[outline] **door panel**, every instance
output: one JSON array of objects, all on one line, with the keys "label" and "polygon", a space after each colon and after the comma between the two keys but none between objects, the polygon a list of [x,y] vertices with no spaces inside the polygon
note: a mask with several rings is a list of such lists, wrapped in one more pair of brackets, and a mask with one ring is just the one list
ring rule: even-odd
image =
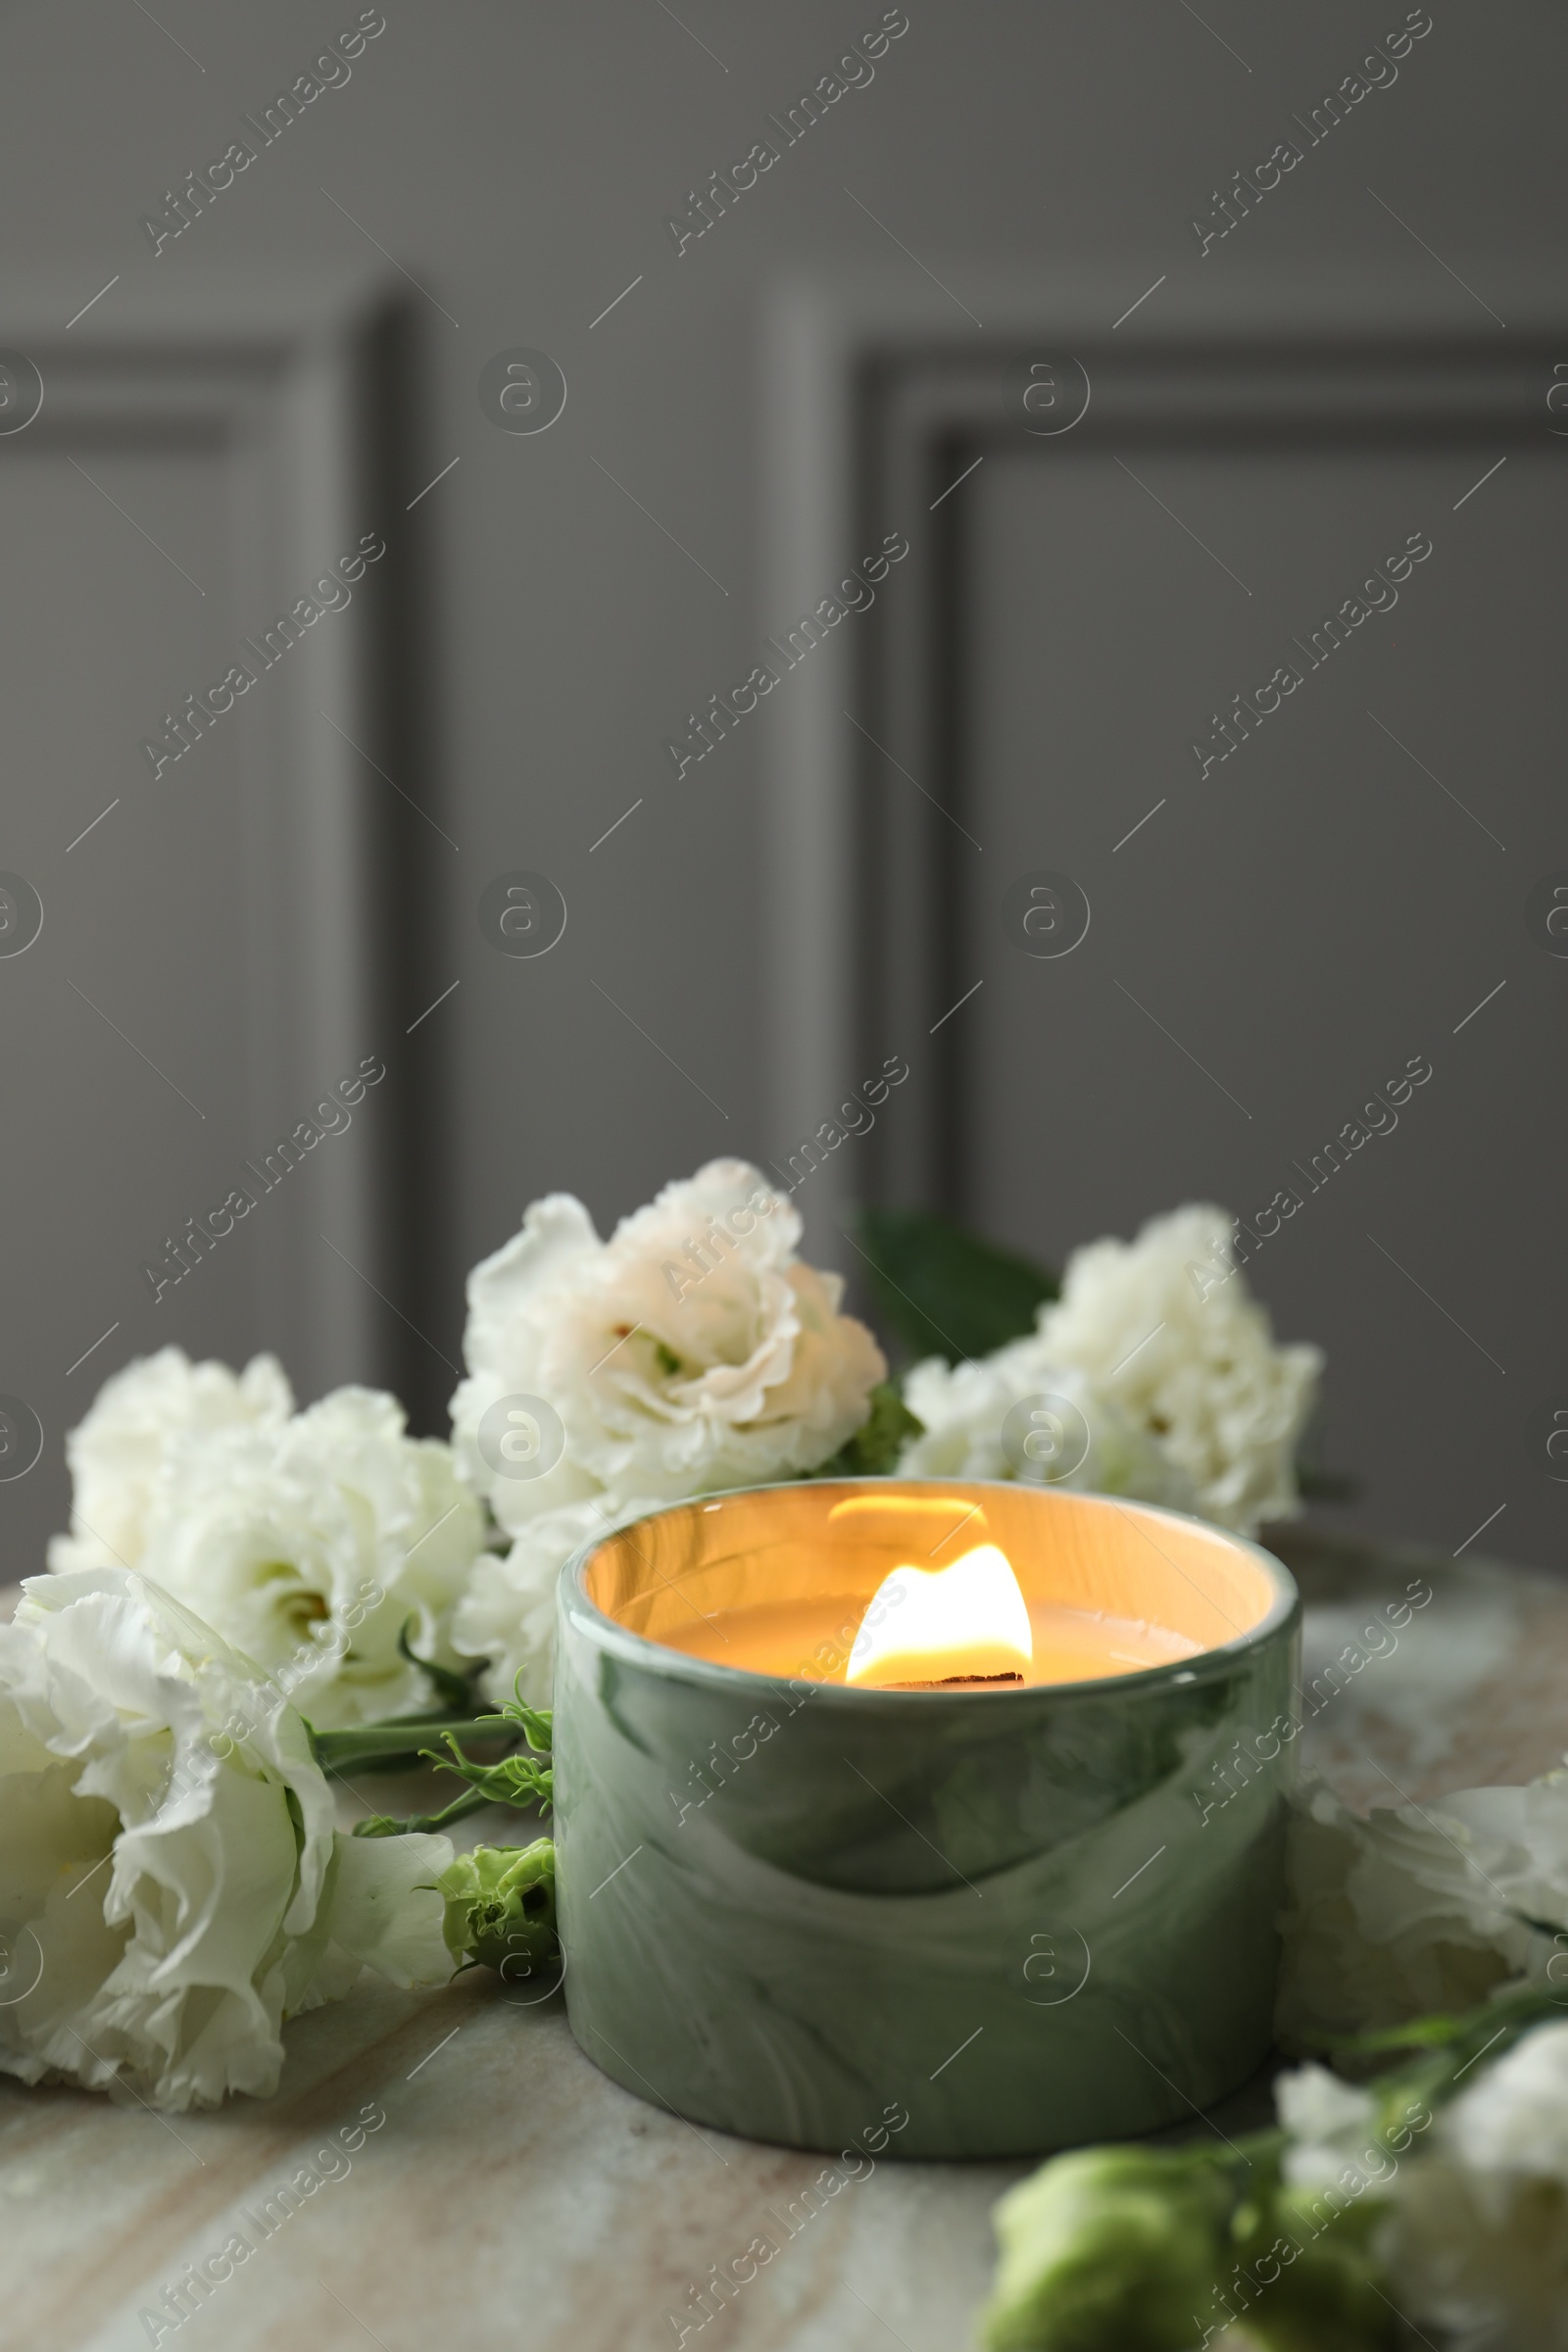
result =
[{"label": "door panel", "polygon": [[[792,454],[797,480],[814,453],[827,486],[809,519],[789,518],[795,577],[827,576],[836,551],[895,525],[911,548],[846,652],[797,692],[776,802],[783,907],[809,906],[813,874],[788,848],[803,798],[817,865],[836,840],[857,875],[853,913],[809,952],[846,976],[804,1045],[779,954],[780,1129],[798,1134],[891,1050],[911,1071],[875,1130],[812,1175],[816,1200],[929,1203],[1057,1265],[1072,1247],[1200,1198],[1242,1217],[1250,1277],[1284,1338],[1317,1340],[1328,1353],[1324,1453],[1362,1484],[1348,1522],[1462,1544],[1488,1518],[1514,1556],[1554,1557],[1568,1505],[1545,1443],[1568,1399],[1557,1334],[1561,1264],[1553,1214],[1564,1129],[1556,1047],[1568,968],[1536,899],[1567,865],[1554,676],[1564,588],[1565,445],[1547,403],[1562,339],[1550,316],[1520,304],[1507,331],[1438,324],[1399,288],[1293,289],[1238,278],[1129,342],[1105,288],[986,288],[986,332],[961,339],[932,305],[826,300],[785,389],[807,415]],[[1089,928],[1067,955],[1024,954],[1010,899],[1043,874],[1067,874],[1089,904]],[[1043,434],[1029,393],[1045,367],[1056,388],[1092,386],[1063,433]],[[1381,1110],[1364,1107],[1410,1066],[1432,1074]]]},{"label": "door panel", "polygon": [[[1527,1461],[1525,1417],[1556,1371],[1553,1319],[1542,1313],[1543,1269],[1554,1274],[1561,1098],[1552,1075],[1564,971],[1525,934],[1525,891],[1563,856],[1552,677],[1568,504],[1558,452],[1519,458],[1453,512],[1484,466],[1461,446],[1268,453],[1140,451],[1136,483],[1109,453],[987,462],[968,515],[962,806],[985,855],[961,865],[972,970],[989,982],[967,1008],[956,1115],[967,1125],[962,1209],[984,1228],[1056,1261],[1075,1240],[1120,1231],[1188,1197],[1215,1198],[1249,1221],[1286,1188],[1301,1204],[1256,1251],[1251,1273],[1285,1336],[1317,1338],[1329,1353],[1330,1447],[1339,1464],[1376,1477],[1366,1502],[1384,1524],[1460,1540],[1501,1500],[1555,1523],[1555,1494]],[[1082,945],[1056,961],[1017,952],[1000,916],[998,878],[1054,866],[1081,882],[1094,912]],[[1322,1150],[1412,1057],[1433,1075],[1337,1168]],[[1411,535],[1433,551],[1336,645],[1321,627]],[[1232,720],[1233,752],[1214,725],[1285,662],[1301,680],[1267,717]]]}]

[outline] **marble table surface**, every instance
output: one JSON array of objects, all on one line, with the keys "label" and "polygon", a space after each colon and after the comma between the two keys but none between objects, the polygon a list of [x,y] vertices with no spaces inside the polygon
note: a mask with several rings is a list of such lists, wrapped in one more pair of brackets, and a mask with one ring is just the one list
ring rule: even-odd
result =
[{"label": "marble table surface", "polygon": [[[279,2095],[170,2120],[69,2089],[26,2090],[0,2078],[0,2342],[38,2352],[122,2352],[175,2337],[139,2317],[329,2139],[339,2150],[319,2187],[177,2331],[182,2348],[409,2352],[650,2352],[678,2342],[672,2320],[710,2265],[726,2264],[815,2176],[824,2160],[701,2131],[614,2086],[575,2048],[561,2000],[475,1971],[446,1992],[416,1997],[374,1985],[293,2022]],[[1273,1532],[1307,1599],[1305,1756],[1356,1805],[1419,1800],[1481,1782],[1521,1782],[1555,1766],[1568,1746],[1568,1582],[1488,1561],[1364,1544],[1304,1528]],[[684,2340],[705,2352],[962,2352],[992,2270],[991,2204],[1025,2165],[880,2163],[812,2215],[717,2321]],[[1382,1612],[1415,1584],[1433,1595],[1395,1636]],[[1222,2120],[1261,2120],[1266,2082],[1228,2105]],[[476,1832],[516,1840],[516,1814]],[[385,1779],[370,1785],[375,1810],[399,1801]]]}]

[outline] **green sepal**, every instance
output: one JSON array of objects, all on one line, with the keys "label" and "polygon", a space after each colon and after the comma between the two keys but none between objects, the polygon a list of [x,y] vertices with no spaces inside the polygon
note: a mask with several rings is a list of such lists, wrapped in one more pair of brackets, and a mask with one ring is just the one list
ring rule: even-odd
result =
[{"label": "green sepal", "polygon": [[818,1478],[836,1478],[881,1476],[892,1472],[906,1445],[922,1434],[924,1426],[905,1403],[897,1380],[878,1384],[871,1392],[869,1418],[832,1458],[811,1474]]},{"label": "green sepal", "polygon": [[472,1706],[474,1695],[470,1678],[418,1656],[412,1648],[408,1636],[416,1620],[412,1615],[405,1622],[398,1635],[397,1645],[400,1654],[410,1663],[417,1667],[434,1688],[441,1706],[452,1712],[461,1712]]},{"label": "green sepal", "polygon": [[473,1729],[500,1734],[504,1732],[514,1738],[519,1728],[528,1745],[536,1754],[550,1754],[553,1743],[553,1711],[531,1707],[520,1695],[521,1672],[520,1668],[514,1680],[514,1698],[502,1703],[496,1712],[476,1717]]},{"label": "green sepal", "polygon": [[436,1769],[451,1772],[462,1778],[480,1802],[495,1802],[524,1809],[539,1804],[548,1809],[553,1803],[553,1767],[540,1765],[528,1757],[507,1756],[492,1764],[478,1764],[465,1756],[451,1733],[446,1736],[451,1755],[447,1757],[430,1750],[420,1752]]},{"label": "green sepal", "polygon": [[534,1762],[533,1757],[552,1753],[553,1713],[532,1707],[521,1698],[519,1670],[513,1699],[504,1703],[496,1713],[476,1718],[469,1731],[480,1737],[506,1736],[514,1740],[519,1732],[532,1753],[526,1756],[510,1755],[490,1764],[476,1763],[465,1754],[451,1729],[442,1733],[451,1754],[444,1757],[428,1749],[420,1753],[438,1769],[459,1774],[483,1800],[524,1808],[539,1804],[547,1808],[553,1803],[553,1767]]}]

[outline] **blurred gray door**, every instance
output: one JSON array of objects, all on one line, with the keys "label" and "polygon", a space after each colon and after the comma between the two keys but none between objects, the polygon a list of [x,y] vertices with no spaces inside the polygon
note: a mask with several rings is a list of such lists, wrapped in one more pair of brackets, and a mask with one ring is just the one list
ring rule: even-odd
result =
[{"label": "blurred gray door", "polygon": [[108,1373],[169,1342],[237,1361],[260,1347],[279,1352],[304,1400],[336,1379],[397,1370],[386,1308],[394,1154],[384,1149],[406,1019],[381,988],[387,845],[401,818],[383,778],[402,690],[384,692],[394,603],[382,586],[394,502],[387,488],[388,341],[395,314],[378,279],[296,270],[199,273],[121,298],[69,323],[57,298],[11,290],[0,322],[0,539],[20,556],[0,568],[0,620],[7,657],[4,820],[0,835],[0,1093],[6,1119],[7,1273],[0,1462],[10,1575],[33,1573],[67,1507],[62,1440]]},{"label": "blurred gray door", "polygon": [[1047,1260],[1194,1198],[1229,1207],[1281,1338],[1315,1338],[1329,1353],[1327,1447],[1333,1466],[1370,1477],[1360,1508],[1382,1527],[1450,1529],[1455,1547],[1502,1505],[1508,1546],[1556,1544],[1562,1504],[1545,1447],[1563,1366],[1542,1290],[1557,1278],[1563,941],[1548,927],[1554,877],[1568,885],[1555,676],[1568,483],[1552,390],[1560,342],[1548,320],[1435,324],[1374,288],[1282,311],[1266,287],[1230,284],[1227,310],[1128,321],[1082,285],[1054,300],[993,291],[984,335],[846,304],[817,325],[857,497],[821,514],[816,565],[895,525],[912,550],[816,688],[791,756],[821,760],[820,823],[836,821],[858,881],[830,955],[853,1020],[818,1022],[819,1056],[797,1044],[787,1134],[833,1112],[833,1090],[896,1052],[911,1073],[871,1133],[811,1181],[841,1196],[935,1205]]}]

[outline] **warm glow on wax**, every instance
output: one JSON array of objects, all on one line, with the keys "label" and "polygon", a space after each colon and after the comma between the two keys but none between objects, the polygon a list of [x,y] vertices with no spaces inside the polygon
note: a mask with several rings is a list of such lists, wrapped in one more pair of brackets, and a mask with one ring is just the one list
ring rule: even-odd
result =
[{"label": "warm glow on wax", "polygon": [[931,1572],[901,1564],[885,1578],[867,1610],[854,1643],[845,1679],[849,1685],[869,1688],[940,1684],[965,1680],[1026,1679],[1033,1660],[1033,1634],[1027,1606],[1009,1562],[995,1545],[975,1547],[948,1568]]}]

